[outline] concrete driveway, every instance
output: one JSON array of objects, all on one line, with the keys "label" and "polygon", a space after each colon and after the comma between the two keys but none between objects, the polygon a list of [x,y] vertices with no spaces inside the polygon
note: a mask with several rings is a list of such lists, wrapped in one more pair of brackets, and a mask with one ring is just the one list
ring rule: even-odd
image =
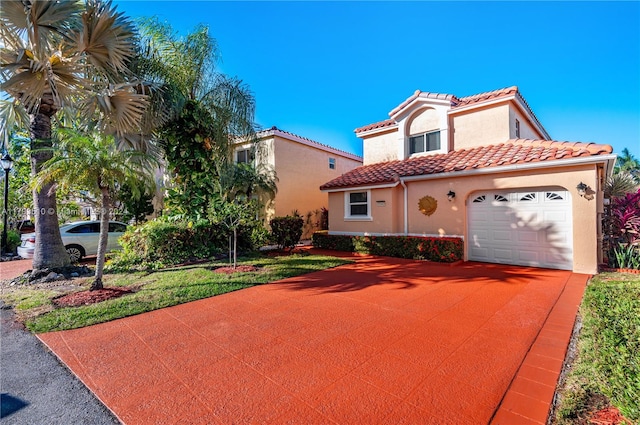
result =
[{"label": "concrete driveway", "polygon": [[77,330],[42,334],[38,336],[125,424],[292,424],[431,424],[544,423],[587,277],[562,271],[473,263],[452,266],[388,258],[364,257],[356,263]]}]

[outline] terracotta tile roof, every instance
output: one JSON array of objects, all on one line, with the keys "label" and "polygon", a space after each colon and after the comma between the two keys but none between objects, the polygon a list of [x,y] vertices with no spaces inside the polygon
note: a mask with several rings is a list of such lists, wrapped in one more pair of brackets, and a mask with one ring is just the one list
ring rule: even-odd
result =
[{"label": "terracotta tile roof", "polygon": [[[543,131],[543,136],[548,138],[548,135],[529,105],[519,91],[517,85],[496,90],[459,98],[453,95],[424,92],[416,90],[413,95],[408,98],[389,113],[390,117],[391,116],[419,97],[444,100],[449,100],[451,103],[451,109],[454,111],[459,108],[505,97],[511,96],[515,96],[523,103],[533,119]],[[378,122],[354,129],[355,134],[380,128],[397,126],[395,119],[388,119],[383,121]]]},{"label": "terracotta tile roof", "polygon": [[504,88],[488,92],[481,93],[469,96],[456,99],[453,103],[454,108],[468,105],[494,99],[514,95],[519,92],[517,86],[512,86],[510,87]]},{"label": "terracotta tile roof", "polygon": [[566,142],[544,140],[512,139],[505,143],[455,151],[445,154],[430,155],[367,165],[356,168],[321,186],[320,190],[354,187],[397,182],[400,177],[416,176],[503,166],[528,163],[568,159],[572,158],[594,156],[612,153],[612,146],[592,143]]},{"label": "terracotta tile roof", "polygon": [[386,127],[398,126],[395,120],[391,119],[386,120],[374,123],[361,127],[354,129],[355,133],[359,133],[371,130]]},{"label": "terracotta tile roof", "polygon": [[273,125],[271,128],[257,132],[256,137],[260,139],[264,137],[278,135],[287,138],[291,140],[301,141],[306,144],[316,146],[321,149],[328,150],[343,154],[345,156],[358,160],[362,163],[362,158],[359,156],[349,152],[339,149],[338,149],[326,144],[320,143],[311,139],[286,131],[280,129]]}]

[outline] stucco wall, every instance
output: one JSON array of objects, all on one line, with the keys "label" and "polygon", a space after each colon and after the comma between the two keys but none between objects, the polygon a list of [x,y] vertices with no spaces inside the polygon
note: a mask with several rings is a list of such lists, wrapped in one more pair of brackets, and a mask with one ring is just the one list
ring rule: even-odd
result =
[{"label": "stucco wall", "polygon": [[402,137],[398,132],[398,128],[393,128],[393,130],[391,131],[363,138],[363,161],[364,165],[375,163],[391,161],[398,159],[398,146],[405,142]]},{"label": "stucco wall", "polygon": [[[360,162],[316,148],[276,136],[272,138],[273,153],[271,157],[278,179],[277,185],[278,189],[270,216],[282,216],[290,214],[296,209],[302,215],[328,205],[327,194],[320,191],[319,187],[325,183],[360,165]],[[329,158],[336,158],[336,169],[329,169]]]},{"label": "stucco wall", "polygon": [[509,107],[506,103],[502,105],[492,106],[481,109],[474,109],[468,112],[461,112],[452,115],[454,149],[457,150],[493,144],[502,143],[509,139],[509,120],[510,118]]},{"label": "stucco wall", "polygon": [[517,138],[516,133],[516,129],[515,122],[516,118],[520,124],[520,134],[519,138],[528,139],[544,139],[544,136],[535,129],[518,109],[511,105],[509,108],[509,138]]},{"label": "stucco wall", "polygon": [[[600,195],[587,199],[578,195],[576,187],[579,182],[585,182],[591,189],[598,190],[597,172],[595,164],[568,168],[560,168],[549,171],[542,170],[494,174],[476,174],[464,177],[407,182],[408,194],[408,234],[419,235],[461,235],[465,237],[465,260],[468,252],[467,242],[467,203],[474,192],[486,190],[495,190],[549,188],[563,188],[571,193],[573,210],[573,256],[574,272],[591,274],[596,273],[599,260],[598,236],[600,233],[598,215],[598,203],[601,199]],[[404,223],[403,203],[391,196],[390,189],[372,190],[372,199],[386,197],[394,199],[395,217],[387,210],[383,211],[372,206],[372,222],[345,222],[343,214],[344,210],[344,196],[342,192],[330,193],[330,231],[340,233],[391,233],[402,234]],[[438,207],[434,214],[428,217],[422,214],[418,209],[418,200],[425,195],[430,195],[438,201]],[[453,190],[457,195],[452,202],[448,201],[446,195],[449,190]],[[400,185],[394,190],[402,192]]]}]

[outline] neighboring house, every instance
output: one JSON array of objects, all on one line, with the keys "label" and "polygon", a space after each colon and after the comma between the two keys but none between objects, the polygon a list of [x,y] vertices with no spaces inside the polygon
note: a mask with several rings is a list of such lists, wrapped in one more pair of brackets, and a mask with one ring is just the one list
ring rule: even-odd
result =
[{"label": "neighboring house", "polygon": [[[267,221],[276,216],[286,216],[296,211],[306,219],[311,213],[313,221],[320,210],[328,207],[327,194],[317,189],[322,183],[335,178],[361,165],[363,158],[279,129],[275,127],[256,133],[258,149],[250,142],[236,144],[234,148],[234,162],[250,162],[254,161],[275,171],[277,179],[277,192],[275,198],[266,208],[266,217]],[[308,230],[304,236],[310,236]]]},{"label": "neighboring house", "polygon": [[601,216],[603,212],[603,184],[612,171],[616,156],[609,145],[552,141],[516,87],[503,89],[462,98],[456,96],[417,91],[389,113],[390,119],[355,129],[356,134],[363,140],[364,165],[329,181],[320,187],[329,195],[329,234],[370,235],[452,236],[464,238],[465,260],[565,269],[581,273],[595,274],[602,259]]}]

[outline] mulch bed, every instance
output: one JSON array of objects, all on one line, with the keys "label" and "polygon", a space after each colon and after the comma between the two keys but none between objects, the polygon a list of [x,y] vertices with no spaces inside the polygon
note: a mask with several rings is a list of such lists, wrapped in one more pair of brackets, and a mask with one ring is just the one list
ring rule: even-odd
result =
[{"label": "mulch bed", "polygon": [[613,407],[608,407],[597,411],[590,417],[589,422],[592,425],[632,425],[632,422],[624,417],[617,408]]},{"label": "mulch bed", "polygon": [[92,291],[90,290],[76,292],[68,294],[52,299],[53,304],[58,307],[73,307],[89,305],[123,296],[134,292],[133,288],[123,287],[111,287]]}]

